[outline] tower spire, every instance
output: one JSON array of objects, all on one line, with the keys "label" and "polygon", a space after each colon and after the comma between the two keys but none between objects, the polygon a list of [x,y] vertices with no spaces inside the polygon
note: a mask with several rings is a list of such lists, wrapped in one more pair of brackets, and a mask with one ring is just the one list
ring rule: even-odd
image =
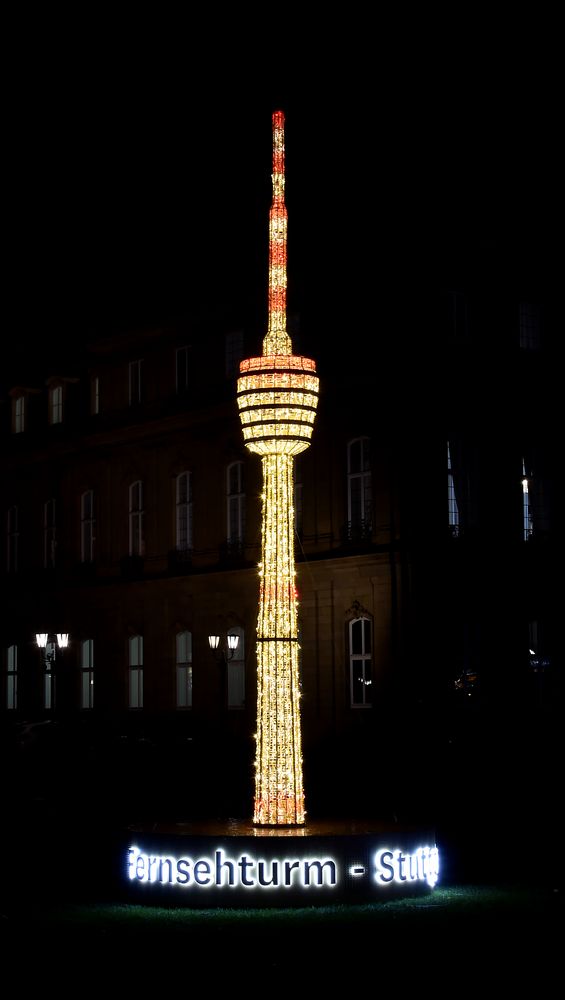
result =
[{"label": "tower spire", "polygon": [[263,342],[263,355],[292,354],[291,340],[286,330],[287,249],[287,229],[288,217],[285,201],[285,164],[284,115],[282,111],[277,111],[272,115],[273,133],[272,176],[273,190],[273,198],[269,216],[269,306],[268,331]]}]

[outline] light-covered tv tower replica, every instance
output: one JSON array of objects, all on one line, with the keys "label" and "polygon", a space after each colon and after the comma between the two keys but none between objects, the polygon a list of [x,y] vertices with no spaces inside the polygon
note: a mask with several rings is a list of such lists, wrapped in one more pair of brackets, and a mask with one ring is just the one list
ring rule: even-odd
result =
[{"label": "light-covered tv tower replica", "polygon": [[245,444],[250,451],[261,456],[263,472],[262,516],[262,548],[257,636],[257,724],[255,773],[254,824],[277,826],[300,825],[305,823],[300,710],[298,611],[295,583],[294,539],[294,457],[310,445],[320,388],[314,360],[293,355],[291,339],[286,330],[287,243],[287,211],[284,199],[284,114],[279,110],[273,114],[273,199],[269,217],[269,320],[261,356],[241,361],[237,397]]}]

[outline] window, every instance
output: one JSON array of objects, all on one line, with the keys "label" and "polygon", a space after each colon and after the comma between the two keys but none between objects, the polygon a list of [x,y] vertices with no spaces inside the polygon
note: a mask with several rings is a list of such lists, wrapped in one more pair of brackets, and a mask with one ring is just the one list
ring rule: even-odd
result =
[{"label": "window", "polygon": [[94,504],[94,491],[88,490],[81,494],[81,563],[90,563],[94,561],[95,529]]},{"label": "window", "polygon": [[129,556],[144,556],[144,521],[143,498],[143,484],[140,480],[130,484],[129,491]]},{"label": "window", "polygon": [[528,622],[528,643],[529,665],[531,670],[536,674],[541,674],[551,666],[551,661],[547,644],[545,633],[544,623],[537,620],[532,620]]},{"label": "window", "polygon": [[42,656],[43,664],[43,705],[45,710],[50,711],[55,710],[56,678],[55,664],[58,648],[65,649],[68,645],[69,637],[68,633],[60,633],[51,637],[48,633],[41,633],[36,635],[37,642]]},{"label": "window", "polygon": [[460,533],[460,524],[459,509],[456,496],[455,485],[451,457],[450,445],[448,441],[447,446],[447,469],[448,491],[448,522],[451,534],[456,538]]},{"label": "window", "polygon": [[19,541],[18,518],[18,507],[15,505],[8,509],[7,516],[7,572],[17,572],[18,568],[18,555]]},{"label": "window", "polygon": [[92,638],[81,641],[81,709],[92,709],[94,702],[94,669],[93,642]]},{"label": "window", "polygon": [[523,457],[521,470],[522,476],[522,538],[526,540],[534,537],[541,538],[548,535],[551,527],[551,497],[550,484],[545,472],[543,454],[529,452],[529,456]]},{"label": "window", "polygon": [[245,665],[244,632],[242,628],[238,627],[234,627],[229,629],[228,635],[237,635],[239,640],[232,659],[229,659],[227,663],[227,701],[229,709],[243,709],[245,706]]},{"label": "window", "polygon": [[51,386],[49,391],[50,403],[50,424],[58,424],[62,422],[63,418],[63,389],[61,385]]},{"label": "window", "polygon": [[522,535],[524,540],[530,539],[534,533],[533,509],[530,500],[530,482],[531,480],[526,471],[526,464],[524,458],[522,464]]},{"label": "window", "polygon": [[478,523],[477,490],[480,466],[477,454],[477,444],[459,431],[452,428],[444,445],[446,462],[447,502],[443,512],[447,514],[446,522],[448,534],[455,538],[463,536],[471,529],[476,528]]},{"label": "window", "polygon": [[192,538],[192,517],[193,513],[192,502],[192,489],[191,472],[185,471],[176,476],[176,547],[177,551],[186,552],[192,550],[193,539]]},{"label": "window", "polygon": [[243,490],[243,461],[231,463],[227,470],[227,527],[228,547],[239,549],[243,544],[245,521],[245,496]]},{"label": "window", "polygon": [[519,303],[519,344],[521,349],[526,350],[539,350],[541,346],[541,311],[539,305],[530,303]]},{"label": "window", "polygon": [[26,400],[24,395],[19,395],[13,401],[13,429],[15,433],[22,433],[25,429],[25,404]]},{"label": "window", "polygon": [[372,523],[372,489],[370,463],[370,441],[368,437],[362,437],[350,441],[347,446],[348,466],[348,538],[357,539],[369,537],[371,533]]},{"label": "window", "polygon": [[372,703],[372,621],[366,617],[353,618],[349,623],[350,690],[351,707],[370,707]]},{"label": "window", "polygon": [[11,431],[15,434],[20,434],[26,431],[27,427],[29,412],[29,404],[30,396],[37,391],[19,386],[16,386],[9,391],[9,395],[11,399]]},{"label": "window", "polygon": [[449,614],[445,626],[445,633],[450,654],[453,672],[452,688],[459,698],[476,698],[480,690],[480,681],[482,664],[481,659],[484,647],[481,624],[474,619],[463,618],[456,614]]},{"label": "window", "polygon": [[100,381],[98,376],[92,376],[90,380],[90,411],[92,415],[97,415],[100,411]]},{"label": "window", "polygon": [[302,463],[299,456],[294,458],[294,500],[295,530],[298,536],[301,536],[303,532],[303,494],[302,471]]},{"label": "window", "polygon": [[55,671],[54,667],[55,661],[55,643],[48,640],[46,646],[42,651],[44,655],[43,658],[44,669],[43,678],[43,695],[44,709],[52,712],[55,708]]},{"label": "window", "polygon": [[182,631],[176,634],[176,700],[177,708],[192,708],[192,634],[188,631]]},{"label": "window", "polygon": [[135,406],[141,402],[141,360],[137,360],[129,363],[129,406]]},{"label": "window", "polygon": [[56,500],[53,498],[44,503],[44,514],[43,518],[44,528],[44,569],[55,569],[56,559]]},{"label": "window", "polygon": [[129,708],[134,709],[139,709],[143,708],[143,637],[139,635],[134,635],[129,638]]},{"label": "window", "polygon": [[6,708],[12,711],[16,710],[18,706],[18,650],[16,645],[11,645],[7,648],[6,675]]},{"label": "window", "polygon": [[239,376],[239,364],[244,356],[244,339],[242,331],[235,331],[227,334],[225,340],[225,373],[227,378],[234,378]]},{"label": "window", "polygon": [[188,381],[189,375],[189,349],[187,345],[176,349],[176,392],[180,395],[185,394],[188,390],[189,385]]}]

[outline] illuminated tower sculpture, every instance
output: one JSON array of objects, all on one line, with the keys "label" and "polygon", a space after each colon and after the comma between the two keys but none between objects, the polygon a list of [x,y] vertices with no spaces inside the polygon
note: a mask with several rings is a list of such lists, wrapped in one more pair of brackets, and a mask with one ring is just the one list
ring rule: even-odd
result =
[{"label": "illuminated tower sculpture", "polygon": [[317,407],[319,383],[314,360],[292,355],[292,341],[286,330],[287,242],[287,212],[284,199],[284,113],[273,113],[273,199],[269,217],[269,320],[261,357],[241,361],[237,397],[246,448],[261,456],[263,473],[262,518],[262,549],[257,637],[257,723],[255,773],[254,823],[260,825],[300,825],[305,822],[300,713],[298,625],[294,553],[294,457],[309,446]]}]

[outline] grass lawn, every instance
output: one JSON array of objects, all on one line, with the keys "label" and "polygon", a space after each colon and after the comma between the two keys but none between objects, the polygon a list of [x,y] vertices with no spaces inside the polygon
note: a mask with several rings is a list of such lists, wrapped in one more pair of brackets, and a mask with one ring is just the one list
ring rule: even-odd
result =
[{"label": "grass lawn", "polygon": [[551,988],[560,960],[560,894],[555,888],[514,886],[462,886],[438,887],[430,894],[371,904],[258,909],[158,907],[96,901],[89,903],[42,900],[13,900],[3,914],[1,932],[4,949],[16,966],[24,961],[28,974],[43,981],[44,970],[57,961],[59,986],[70,993],[76,987],[77,976],[88,985],[103,985],[110,975],[142,991],[151,982],[163,986],[184,982],[189,993],[195,974],[216,989],[263,983],[267,994],[283,995],[309,987],[330,991],[339,982],[361,985],[384,978],[395,983],[397,990],[434,987],[434,996],[454,995],[466,988],[523,987],[529,984],[540,996]]}]

